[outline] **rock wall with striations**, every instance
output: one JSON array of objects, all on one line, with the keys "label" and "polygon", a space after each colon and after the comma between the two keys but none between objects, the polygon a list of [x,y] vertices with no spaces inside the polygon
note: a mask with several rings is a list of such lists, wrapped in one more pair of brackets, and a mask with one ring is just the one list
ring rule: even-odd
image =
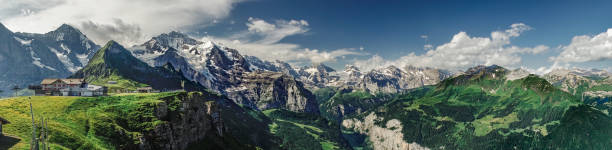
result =
[{"label": "rock wall with striations", "polygon": [[284,109],[296,112],[319,113],[318,105],[314,97],[310,91],[303,87],[302,83],[296,80],[292,77],[286,74],[277,72],[269,72],[258,71],[254,72],[243,74],[241,83],[233,89],[227,89],[228,97],[238,103],[244,105],[261,110],[272,109]]},{"label": "rock wall with striations", "polygon": [[[140,140],[139,149],[156,149],[179,150],[186,149],[189,144],[200,142],[208,136],[223,137],[224,129],[223,121],[220,117],[221,112],[219,106],[215,100],[208,100],[204,94],[196,92],[179,95],[175,97],[162,98],[165,101],[157,105],[154,113],[156,117],[165,122],[156,126],[152,131],[144,133]],[[168,105],[177,105],[179,108],[172,108]],[[178,98],[180,103],[176,104]]]}]

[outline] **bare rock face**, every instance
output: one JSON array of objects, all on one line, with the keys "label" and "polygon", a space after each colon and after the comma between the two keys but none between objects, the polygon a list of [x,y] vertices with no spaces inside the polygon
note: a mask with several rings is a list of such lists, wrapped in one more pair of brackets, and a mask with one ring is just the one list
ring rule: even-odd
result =
[{"label": "bare rock face", "polygon": [[242,80],[240,84],[234,88],[226,90],[229,97],[239,104],[242,104],[258,110],[275,109],[284,109],[296,112],[319,113],[317,102],[311,92],[304,88],[301,82],[297,81],[292,77],[286,74],[277,72],[269,72],[257,71],[255,72],[243,74]]},{"label": "bare rock face", "polygon": [[187,93],[177,96],[181,101],[176,110],[169,109],[168,105],[175,102],[175,97],[171,97],[158,104],[154,114],[156,117],[165,122],[158,125],[150,132],[144,133],[140,140],[139,149],[160,149],[177,150],[186,149],[188,145],[202,140],[208,136],[223,136],[224,129],[223,126],[223,121],[220,117],[220,112],[218,104],[214,101],[208,100],[200,93]]},{"label": "bare rock face", "polygon": [[564,69],[556,69],[546,74],[545,74],[543,78],[550,82],[551,84],[556,85],[561,85],[560,89],[564,91],[569,92],[572,94],[576,94],[576,91],[572,91],[572,89],[574,89],[581,85],[585,84],[591,86],[595,85],[596,83],[582,75],[578,72],[572,70]]},{"label": "bare rock face", "polygon": [[348,119],[343,121],[342,124],[345,128],[351,129],[362,134],[367,135],[372,145],[375,150],[427,150],[430,148],[423,147],[416,143],[408,143],[403,140],[402,127],[403,127],[400,121],[396,119],[394,119],[387,121],[384,127],[379,126],[374,123],[384,120],[382,118],[378,117],[373,113],[372,113],[365,117],[363,121],[356,119]]}]

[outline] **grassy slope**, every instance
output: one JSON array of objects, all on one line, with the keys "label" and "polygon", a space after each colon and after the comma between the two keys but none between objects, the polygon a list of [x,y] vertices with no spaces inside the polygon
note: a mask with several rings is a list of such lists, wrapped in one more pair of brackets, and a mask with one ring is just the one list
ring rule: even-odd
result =
[{"label": "grassy slope", "polygon": [[[112,149],[116,148],[125,149],[135,148],[134,144],[138,142],[138,138],[144,132],[152,130],[154,126],[165,123],[154,116],[153,112],[157,104],[162,102],[161,98],[174,97],[186,93],[182,92],[175,93],[145,94],[125,94],[117,96],[90,98],[78,97],[57,97],[39,96],[31,97],[35,115],[38,119],[42,116],[48,119],[50,134],[49,140],[55,149]],[[4,127],[5,133],[20,138],[19,142],[12,146],[12,149],[28,149],[31,135],[31,122],[29,112],[29,105],[26,97],[20,97],[8,99],[0,100],[0,114],[11,114],[2,116],[13,123]],[[179,107],[177,103],[170,103],[169,106],[170,111]]]},{"label": "grassy slope", "polygon": [[[108,70],[107,68],[108,66],[106,60],[106,54],[112,43],[109,42],[96,53],[89,62],[87,66],[83,68],[80,72],[86,72],[98,74],[95,76],[86,76],[85,79],[92,84],[101,85],[108,87],[109,91],[113,91],[117,89],[123,89],[134,90],[139,87],[144,87],[148,85],[137,82],[124,77],[120,75],[117,70]],[[108,84],[108,81],[116,81],[118,84]]]},{"label": "grassy slope", "polygon": [[[375,94],[359,90],[352,90],[348,89],[340,90],[336,90],[329,88],[322,88],[313,92],[316,97],[319,104],[319,108],[322,116],[330,120],[340,120],[344,117],[349,117],[373,108],[374,108],[388,100],[393,99],[398,94],[385,94],[381,93]],[[345,116],[341,116],[338,111],[340,104],[345,110]]]},{"label": "grassy slope", "polygon": [[281,139],[280,146],[284,149],[309,149],[316,150],[321,149],[325,150],[344,149],[348,149],[348,143],[342,138],[338,123],[328,121],[320,116],[303,113],[297,113],[285,110],[272,109],[263,111],[263,114],[272,120],[272,123],[268,124],[270,132]]}]

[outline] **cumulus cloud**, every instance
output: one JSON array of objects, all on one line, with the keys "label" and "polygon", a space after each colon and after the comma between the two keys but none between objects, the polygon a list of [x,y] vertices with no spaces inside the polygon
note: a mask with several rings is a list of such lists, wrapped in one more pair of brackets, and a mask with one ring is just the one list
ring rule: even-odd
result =
[{"label": "cumulus cloud", "polygon": [[250,17],[246,25],[248,28],[248,34],[241,34],[243,35],[252,36],[256,36],[261,39],[255,41],[262,44],[271,44],[276,43],[288,36],[302,34],[306,33],[309,29],[308,27],[309,25],[307,21],[303,20],[276,20],[275,23],[269,23],[261,19],[254,18]]},{"label": "cumulus cloud", "polygon": [[[122,43],[137,43],[143,40],[143,38],[140,26],[133,24],[127,24],[121,20],[117,19],[110,24],[101,24],[90,21],[83,22],[77,26],[80,26],[82,32],[87,33],[87,36],[94,37],[98,39],[112,39],[116,41],[122,41]],[[103,42],[98,44],[104,44]]]},{"label": "cumulus cloud", "polygon": [[379,55],[374,55],[370,58],[365,60],[357,60],[354,62],[354,66],[357,66],[360,70],[364,71],[368,71],[374,69],[386,67],[392,65],[397,66],[396,61],[392,61],[386,60],[382,57]]},{"label": "cumulus cloud", "polygon": [[[114,37],[124,37],[123,40],[137,35],[130,35],[136,33],[142,33],[137,36],[146,36],[138,39],[144,39],[171,30],[187,28],[195,26],[205,26],[214,22],[214,20],[226,17],[232,9],[232,5],[240,1],[238,0],[176,0],[172,1],[154,0],[130,0],[128,1],[120,0],[19,0],[0,0],[0,13],[1,21],[9,28],[15,31],[42,33],[50,31],[64,23],[75,25],[79,28],[86,28],[85,33],[97,43],[102,43]],[[127,31],[128,32],[114,32],[113,35],[107,36],[100,34],[106,31]],[[118,41],[124,44],[135,44],[134,41]]]},{"label": "cumulus cloud", "polygon": [[596,61],[607,60],[612,60],[612,28],[607,30],[607,31],[594,36],[584,35],[574,37],[569,45],[560,47],[563,51],[556,57],[551,57],[550,60],[556,63],[575,63]]},{"label": "cumulus cloud", "polygon": [[386,60],[381,57],[376,55],[369,59],[365,60],[359,60],[355,62],[356,66],[366,69],[371,69],[379,67],[384,67],[390,65],[400,66],[411,65],[425,67],[432,67],[453,70],[458,70],[482,64],[485,65],[491,65],[495,64],[505,66],[515,65],[521,63],[521,54],[537,54],[549,49],[549,47],[543,45],[539,45],[534,47],[520,47],[511,45],[510,39],[520,36],[522,32],[526,31],[532,28],[522,23],[511,24],[509,29],[502,31],[495,31],[490,34],[490,37],[471,37],[465,32],[459,32],[452,37],[451,41],[436,47],[429,45],[424,46],[425,50],[429,49],[425,54],[419,55],[411,53],[396,60]]},{"label": "cumulus cloud", "polygon": [[228,37],[204,37],[204,40],[210,40],[215,41],[223,45],[237,49],[243,54],[257,57],[268,61],[277,60],[286,61],[295,64],[299,64],[320,63],[334,61],[349,55],[364,55],[364,52],[358,52],[364,48],[345,48],[333,50],[325,50],[304,48],[297,44],[281,42],[281,40],[287,37],[307,34],[309,23],[305,20],[278,20],[271,22],[256,18],[249,18],[246,24],[248,30],[242,31]]}]

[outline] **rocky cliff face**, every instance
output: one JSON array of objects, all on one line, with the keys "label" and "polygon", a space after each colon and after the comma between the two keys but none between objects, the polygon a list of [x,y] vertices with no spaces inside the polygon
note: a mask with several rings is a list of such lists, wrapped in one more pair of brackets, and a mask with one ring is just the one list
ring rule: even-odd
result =
[{"label": "rocky cliff face", "polygon": [[296,81],[290,76],[282,73],[257,71],[258,72],[253,72],[244,74],[240,83],[234,88],[227,90],[227,95],[237,103],[261,110],[272,109],[284,109],[296,112],[319,113],[318,105],[311,92],[304,88],[301,82]]},{"label": "rocky cliff face", "polygon": [[420,145],[416,143],[408,143],[403,140],[404,135],[402,133],[402,129],[403,127],[400,121],[396,119],[392,119],[388,121],[384,124],[386,126],[380,126],[375,122],[380,122],[384,120],[384,118],[378,117],[375,113],[371,113],[365,117],[363,121],[356,119],[347,119],[342,122],[343,127],[359,132],[359,133],[367,135],[370,143],[371,142],[374,150],[429,150],[429,148]]},{"label": "rocky cliff face", "polygon": [[[164,99],[164,102],[157,104],[155,111],[155,117],[165,122],[158,125],[151,131],[143,134],[144,135],[140,139],[139,149],[158,149],[179,150],[186,149],[189,144],[200,142],[208,136],[219,137],[223,137],[225,132],[222,118],[220,116],[220,106],[214,100],[209,100],[201,93],[189,93],[187,94],[183,94],[176,97],[171,97]],[[176,99],[180,100],[179,108],[170,108],[169,105],[175,105]]]}]

